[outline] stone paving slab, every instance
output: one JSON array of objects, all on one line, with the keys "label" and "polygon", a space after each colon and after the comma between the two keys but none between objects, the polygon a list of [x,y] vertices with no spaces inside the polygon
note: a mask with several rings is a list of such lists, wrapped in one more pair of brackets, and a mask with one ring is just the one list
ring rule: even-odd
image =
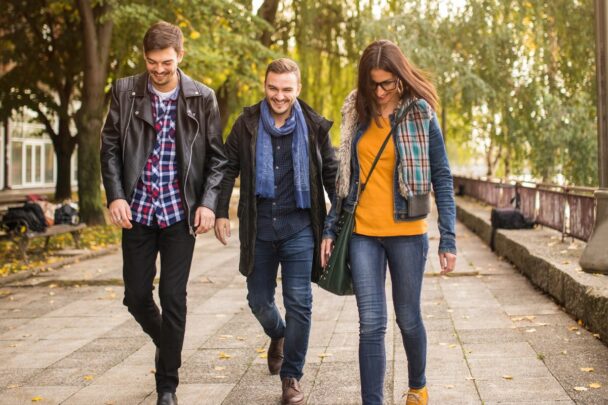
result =
[{"label": "stone paving slab", "polygon": [[[438,274],[436,223],[431,219],[429,261],[423,288],[422,305],[428,340],[427,378],[432,404],[608,404],[608,349],[509,264],[497,257],[471,232],[458,223],[458,264],[454,276],[443,277]],[[154,347],[122,305],[121,258],[120,251],[0,287],[0,404],[31,404],[35,398],[42,404],[155,404],[153,366]],[[265,356],[269,341],[247,307],[245,279],[238,273],[238,245],[233,239],[227,248],[219,245],[210,234],[198,239],[189,284],[187,327],[178,392],[180,404],[280,404],[280,378],[268,374]],[[313,286],[313,322],[303,384],[308,404],[361,404],[358,362],[358,315],[354,297],[339,297]],[[385,404],[404,404],[403,394],[407,389],[407,362],[399,330],[395,325],[390,286],[387,280],[387,307],[390,321],[387,330],[387,370],[385,388]],[[601,383],[601,388],[590,388],[591,383]]]}]

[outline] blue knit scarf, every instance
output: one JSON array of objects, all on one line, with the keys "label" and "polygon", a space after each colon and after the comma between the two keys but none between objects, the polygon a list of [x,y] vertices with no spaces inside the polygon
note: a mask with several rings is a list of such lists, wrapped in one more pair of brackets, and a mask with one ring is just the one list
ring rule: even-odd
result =
[{"label": "blue knit scarf", "polygon": [[275,183],[273,165],[274,167],[272,144],[270,136],[280,137],[293,133],[292,148],[292,157],[294,172],[294,182],[296,206],[301,209],[310,208],[309,162],[308,155],[308,140],[307,125],[299,102],[296,100],[292,107],[292,113],[281,128],[277,128],[266,100],[261,101],[260,111],[261,109],[256,146],[256,195],[265,198],[275,198]]}]

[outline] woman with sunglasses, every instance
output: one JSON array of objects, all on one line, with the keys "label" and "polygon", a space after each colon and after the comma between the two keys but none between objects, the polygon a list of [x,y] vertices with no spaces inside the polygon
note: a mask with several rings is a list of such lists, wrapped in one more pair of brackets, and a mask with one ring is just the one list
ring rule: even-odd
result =
[{"label": "woman with sunglasses", "polygon": [[[395,314],[407,356],[409,385],[405,404],[428,404],[425,372],[426,362],[426,333],[421,315],[420,300],[423,276],[428,252],[427,217],[430,210],[430,195],[432,187],[439,216],[439,259],[442,274],[453,271],[456,260],[455,229],[455,207],[452,178],[444,143],[435,112],[438,98],[435,88],[422,72],[411,63],[394,43],[386,40],[372,42],[364,51],[359,63],[358,86],[347,98],[342,109],[340,157],[336,199],[326,220],[321,252],[322,266],[327,264],[336,236],[336,220],[341,210],[355,211],[355,226],[349,248],[349,257],[360,322],[359,363],[363,404],[382,404],[386,364],[385,339],[387,320],[387,305],[385,286],[387,264],[390,273]],[[379,157],[369,182],[367,176],[378,153]],[[379,154],[386,139],[386,147]]]}]

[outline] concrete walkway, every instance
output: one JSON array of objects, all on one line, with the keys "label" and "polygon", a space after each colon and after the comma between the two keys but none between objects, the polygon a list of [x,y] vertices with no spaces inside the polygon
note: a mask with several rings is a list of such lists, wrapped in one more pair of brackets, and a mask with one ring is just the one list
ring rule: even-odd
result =
[{"label": "concrete walkway", "polygon": [[[494,255],[476,236],[458,224],[459,261],[454,277],[438,277],[436,224],[431,220],[431,253],[423,290],[423,310],[428,336],[427,373],[431,404],[608,404],[608,348],[529,283],[515,268]],[[122,306],[121,255],[117,253],[83,262],[0,288],[0,404],[154,404],[153,345]],[[189,287],[189,314],[178,395],[180,404],[279,404],[280,380],[268,374],[264,357],[269,341],[247,308],[245,280],[237,271],[238,245],[234,233],[230,246],[222,247],[210,234],[198,239]],[[358,319],[354,297],[336,297],[314,286],[313,323],[303,385],[310,404],[360,404],[357,355]],[[401,339],[389,304],[390,322],[386,339],[388,359],[385,399],[388,404],[404,404],[403,393],[407,388],[407,366]]]}]

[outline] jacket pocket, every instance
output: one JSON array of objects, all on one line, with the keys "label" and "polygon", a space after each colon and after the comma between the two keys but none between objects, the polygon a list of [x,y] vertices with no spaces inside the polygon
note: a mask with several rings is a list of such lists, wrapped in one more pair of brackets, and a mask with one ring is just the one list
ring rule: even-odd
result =
[{"label": "jacket pocket", "polygon": [[430,195],[428,192],[427,194],[417,195],[410,196],[407,200],[408,204],[408,217],[417,217],[427,215],[430,211]]}]

